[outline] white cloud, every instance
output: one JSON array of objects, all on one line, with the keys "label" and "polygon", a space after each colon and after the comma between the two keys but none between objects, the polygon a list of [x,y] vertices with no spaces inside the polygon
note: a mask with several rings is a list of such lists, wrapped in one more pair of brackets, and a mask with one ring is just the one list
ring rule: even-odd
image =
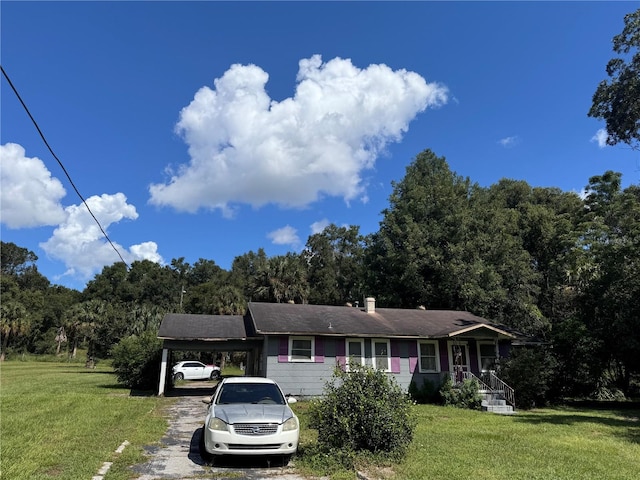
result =
[{"label": "white cloud", "polygon": [[297,248],[300,244],[300,240],[297,234],[297,230],[287,224],[286,226],[268,233],[267,236],[272,242],[273,244],[280,245],[289,245]]},{"label": "white cloud", "polygon": [[520,143],[520,138],[517,136],[511,136],[500,139],[498,142],[501,145],[506,148],[510,148]]},{"label": "white cloud", "polygon": [[[87,279],[100,271],[105,265],[109,265],[122,260],[107,241],[93,218],[84,204],[70,206],[65,209],[66,219],[55,229],[52,237],[39,245],[49,256],[64,263],[67,269],[65,274],[80,278]],[[121,193],[112,195],[104,194],[100,196],[92,196],[86,200],[87,204],[104,230],[108,232],[108,227],[124,219],[136,220],[138,216],[135,207],[127,203],[125,195]],[[114,245],[127,263],[137,260],[148,259],[155,262],[162,263],[162,258],[157,252],[157,246],[153,241],[131,246],[128,251],[114,241]]]},{"label": "white cloud", "polygon": [[606,140],[607,142],[608,134],[605,128],[600,128],[591,139],[590,141],[593,142],[597,142],[599,148],[605,148],[607,145]]},{"label": "white cloud", "polygon": [[132,245],[129,250],[129,254],[127,255],[130,259],[129,262],[137,260],[147,260],[151,261],[155,263],[163,264],[165,262],[161,256],[157,251],[157,244],[152,241],[148,241],[140,244]]},{"label": "white cloud", "polygon": [[25,157],[25,148],[15,143],[8,143],[0,146],[0,219],[8,227],[13,229],[55,225],[64,220],[65,213],[59,200],[67,194],[58,178],[53,178],[41,159]]},{"label": "white cloud", "polygon": [[325,218],[325,219],[320,220],[315,222],[311,224],[310,229],[311,227],[311,235],[320,233],[330,224],[329,220]]},{"label": "white cloud", "polygon": [[373,167],[377,157],[388,143],[399,141],[416,115],[429,107],[441,106],[447,102],[448,92],[444,85],[426,82],[420,75],[404,70],[394,71],[385,65],[371,65],[364,69],[356,68],[349,59],[336,58],[324,63],[319,55],[300,61],[294,96],[279,102],[271,100],[265,89],[269,75],[256,65],[233,65],[221,78],[214,80],[214,89],[204,86],[196,93],[193,101],[181,111],[176,130],[187,142],[191,160],[174,172],[169,182],[150,185],[150,203],[171,206],[178,210],[194,212],[200,208],[219,209],[226,215],[231,214],[229,204],[245,203],[257,207],[271,202],[287,207],[303,207],[326,195],[342,197],[347,201],[360,197],[365,198],[362,172]]}]

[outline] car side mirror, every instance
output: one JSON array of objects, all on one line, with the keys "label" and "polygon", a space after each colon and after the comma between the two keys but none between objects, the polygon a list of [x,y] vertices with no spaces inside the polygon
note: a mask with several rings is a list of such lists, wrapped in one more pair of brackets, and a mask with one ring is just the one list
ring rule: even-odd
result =
[{"label": "car side mirror", "polygon": [[212,397],[209,397],[202,399],[202,403],[204,403],[210,405],[212,403],[213,399]]},{"label": "car side mirror", "polygon": [[291,404],[297,403],[297,399],[295,397],[289,396],[287,397],[287,401],[290,405]]}]

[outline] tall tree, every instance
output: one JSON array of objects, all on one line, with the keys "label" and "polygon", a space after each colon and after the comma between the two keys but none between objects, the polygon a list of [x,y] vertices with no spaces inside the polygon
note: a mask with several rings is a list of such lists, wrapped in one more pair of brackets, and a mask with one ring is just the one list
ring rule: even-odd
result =
[{"label": "tall tree", "polygon": [[36,262],[38,257],[32,252],[11,242],[0,241],[0,272],[4,275],[17,275],[29,267]]},{"label": "tall tree", "polygon": [[127,279],[128,275],[127,266],[124,262],[118,262],[108,266],[103,267],[101,273],[94,276],[94,279],[88,282],[83,292],[83,300],[88,300],[97,298],[108,301],[112,301],[117,298],[119,301],[128,302],[135,300],[135,295],[131,290],[131,286]]},{"label": "tall tree", "polygon": [[3,301],[0,307],[0,335],[2,338],[2,350],[0,353],[0,361],[4,361],[6,357],[6,352],[10,338],[26,334],[30,331],[31,325],[30,317],[28,311],[21,303],[14,301]]},{"label": "tall tree", "polygon": [[[607,144],[614,145],[623,142],[636,149],[640,146],[640,8],[634,12],[624,16],[624,30],[613,38],[613,50],[621,57],[615,57],[608,62],[606,70],[610,80],[603,80],[598,86],[593,96],[592,106],[587,115],[592,117],[606,120]],[[628,57],[626,61],[622,56]]]},{"label": "tall tree", "polygon": [[256,295],[258,285],[257,284],[262,276],[261,273],[268,270],[268,258],[263,248],[259,248],[257,252],[249,251],[249,252],[237,257],[233,261],[229,279],[230,283],[241,289],[245,298],[249,301],[266,300]]},{"label": "tall tree", "polygon": [[187,313],[201,314],[228,315],[241,315],[245,313],[246,309],[246,302],[238,288],[232,285],[218,284],[211,282],[195,286],[191,290],[187,301],[184,306]]},{"label": "tall tree", "polygon": [[455,253],[453,247],[464,233],[469,220],[469,204],[473,186],[468,178],[461,177],[450,170],[444,158],[436,156],[432,151],[426,150],[419,154],[407,168],[405,177],[399,182],[392,182],[393,190],[389,200],[390,206],[382,212],[384,217],[380,224],[380,230],[372,236],[367,247],[366,260],[367,283],[370,290],[367,294],[377,296],[381,305],[414,308],[420,304],[432,308],[458,308],[449,286],[451,258]]},{"label": "tall tree", "polygon": [[621,191],[621,174],[609,171],[601,176],[592,177],[587,188],[588,194],[585,201],[588,213],[583,247],[589,268],[584,268],[580,302],[582,314],[587,327],[597,344],[596,354],[600,361],[601,378],[613,378],[613,385],[628,393],[632,375],[640,373],[640,293],[640,187],[633,185]]},{"label": "tall tree", "polygon": [[71,340],[71,350],[70,354],[71,358],[75,358],[77,354],[77,349],[83,341],[88,340],[88,356],[93,356],[95,343],[97,338],[96,334],[100,324],[105,320],[106,312],[106,302],[101,300],[91,300],[73,305],[65,314],[64,324],[62,325],[65,329],[66,334]]},{"label": "tall tree", "polygon": [[321,232],[310,236],[302,255],[306,261],[308,272],[308,280],[310,288],[309,303],[315,304],[340,305],[356,300],[361,299],[363,295],[362,260],[364,249],[364,238],[359,233],[359,226],[339,227],[333,224],[328,226]]},{"label": "tall tree", "polygon": [[269,258],[266,268],[257,272],[255,283],[255,297],[271,302],[278,303],[292,301],[298,303],[307,303],[309,290],[303,257],[293,253],[286,254]]}]

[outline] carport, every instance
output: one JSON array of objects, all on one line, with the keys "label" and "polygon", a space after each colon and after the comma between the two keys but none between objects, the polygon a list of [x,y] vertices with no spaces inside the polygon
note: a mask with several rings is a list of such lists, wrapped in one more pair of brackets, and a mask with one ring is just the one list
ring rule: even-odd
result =
[{"label": "carport", "polygon": [[263,337],[251,336],[252,329],[247,318],[239,315],[213,315],[179,314],[165,314],[159,329],[158,338],[163,339],[163,346],[158,396],[165,395],[165,388],[170,375],[170,367],[171,352],[176,351],[247,352],[246,374],[253,375],[261,370]]}]

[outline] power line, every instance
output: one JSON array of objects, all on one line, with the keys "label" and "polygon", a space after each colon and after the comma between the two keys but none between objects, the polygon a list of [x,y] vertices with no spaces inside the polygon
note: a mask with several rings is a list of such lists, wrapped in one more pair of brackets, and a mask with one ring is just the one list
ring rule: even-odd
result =
[{"label": "power line", "polygon": [[63,164],[54,152],[45,137],[39,126],[7,74],[3,67],[0,65],[2,73],[29,117],[37,130],[44,143],[63,171],[74,190],[98,226],[104,237],[108,242],[116,253],[122,262],[129,268],[129,266],[111,240],[91,210],[86,201],[77,188]]}]

